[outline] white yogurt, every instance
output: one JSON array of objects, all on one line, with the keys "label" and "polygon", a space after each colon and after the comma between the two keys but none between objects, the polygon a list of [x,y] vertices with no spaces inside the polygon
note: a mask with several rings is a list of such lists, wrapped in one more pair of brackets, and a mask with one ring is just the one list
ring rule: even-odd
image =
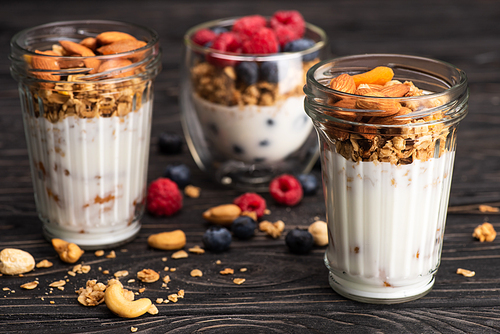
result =
[{"label": "white yogurt", "polygon": [[40,218],[45,222],[44,227],[49,236],[54,236],[88,247],[115,243],[127,240],[137,233],[140,227],[138,220],[143,206],[146,193],[148,155],[149,149],[152,106],[152,102],[146,102],[135,112],[131,112],[122,117],[99,117],[86,119],[70,116],[54,124],[42,117],[35,118],[24,113],[25,126],[30,129],[27,133],[27,142],[32,166],[35,197]]},{"label": "white yogurt", "polygon": [[397,166],[387,162],[352,162],[336,152],[326,151],[323,158],[323,177],[329,233],[329,244],[325,257],[325,261],[330,270],[330,276],[332,287],[341,294],[381,299],[398,299],[423,294],[431,288],[434,281],[434,275],[439,265],[453,168],[454,152],[446,152],[439,158],[434,158],[424,162],[417,160],[411,164]]},{"label": "white yogurt", "polygon": [[193,92],[194,105],[208,144],[224,157],[246,162],[248,163],[273,162],[282,160],[302,146],[308,137],[312,129],[312,122],[304,111],[304,96],[293,96],[277,102],[274,106],[258,106],[254,105],[238,106],[227,106],[213,103],[201,98]]}]

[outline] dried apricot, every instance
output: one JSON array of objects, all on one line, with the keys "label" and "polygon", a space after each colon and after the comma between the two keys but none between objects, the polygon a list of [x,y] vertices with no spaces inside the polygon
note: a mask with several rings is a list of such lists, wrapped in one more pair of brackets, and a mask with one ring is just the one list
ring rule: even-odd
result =
[{"label": "dried apricot", "polygon": [[361,84],[369,84],[384,85],[388,82],[392,80],[394,73],[392,69],[388,67],[383,66],[379,66],[367,72],[362,73],[351,76],[358,87]]}]

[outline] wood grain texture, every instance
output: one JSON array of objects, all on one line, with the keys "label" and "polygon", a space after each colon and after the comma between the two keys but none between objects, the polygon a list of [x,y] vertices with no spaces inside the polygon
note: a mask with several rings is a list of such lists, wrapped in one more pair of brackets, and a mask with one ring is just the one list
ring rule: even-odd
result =
[{"label": "wood grain texture", "polygon": [[[455,0],[409,2],[354,0],[330,1],[257,1],[245,2],[221,1],[91,1],[81,2],[53,1],[48,4],[35,1],[9,1],[0,12],[0,189],[0,248],[15,247],[29,251],[39,261],[46,258],[54,263],[54,267],[36,270],[21,277],[0,276],[0,333],[38,332],[42,333],[129,333],[131,325],[146,333],[496,333],[500,331],[500,240],[481,244],[470,236],[476,226],[488,220],[500,231],[500,215],[480,213],[477,204],[499,205],[500,200],[500,7],[496,1],[484,0],[477,1]],[[348,300],[334,293],[328,285],[327,270],[323,264],[324,247],[304,256],[290,255],[282,239],[272,240],[260,234],[250,241],[234,241],[229,251],[221,254],[190,255],[188,259],[172,260],[170,251],[157,251],[148,247],[146,241],[150,234],[179,228],[185,230],[189,246],[201,243],[201,237],[208,225],[201,218],[202,212],[210,206],[229,202],[241,193],[216,185],[196,167],[186,148],[181,155],[171,156],[160,155],[156,147],[158,135],[164,131],[181,133],[178,98],[183,34],[191,26],[208,20],[256,13],[270,15],[278,9],[299,9],[307,20],[325,29],[330,39],[330,48],[334,56],[373,52],[410,54],[435,58],[452,63],[467,73],[470,86],[469,114],[460,126],[458,133],[458,146],[441,264],[434,289],[420,300],[398,305],[366,305]],[[160,34],[163,53],[163,69],[155,83],[155,100],[148,180],[152,181],[161,175],[168,163],[183,162],[191,168],[193,183],[203,189],[199,199],[186,198],[181,214],[168,218],[144,217],[142,230],[134,241],[116,250],[117,258],[111,259],[94,257],[93,252],[86,252],[81,260],[92,267],[91,272],[73,277],[66,275],[72,266],[62,263],[42,234],[41,224],[36,214],[27,152],[16,84],[9,74],[9,40],[16,32],[34,25],[55,21],[75,19],[109,19],[127,21],[151,27]],[[134,291],[146,286],[143,296],[155,299],[184,289],[187,295],[176,303],[157,305],[160,314],[122,320],[110,313],[105,306],[85,307],[78,303],[74,291],[93,278],[105,282],[117,270],[129,270],[124,282],[146,267],[165,273],[164,266],[177,268],[170,276],[169,290],[162,289],[160,282],[149,284],[135,282],[124,285]],[[307,226],[317,217],[324,219],[325,211],[322,192],[291,209],[274,205],[269,194],[264,194],[272,212],[268,220],[284,219],[287,229]],[[49,289],[48,284],[66,276],[69,280],[63,291]],[[454,274],[458,267],[474,270],[477,276],[469,278]],[[40,284],[35,290],[23,290],[19,286],[38,277]],[[235,275],[223,276],[217,272],[227,267],[235,268]],[[195,268],[203,270],[203,277],[192,278],[188,273]],[[246,278],[245,284],[236,285],[230,280],[235,277]],[[16,292],[3,291],[4,286]]]}]

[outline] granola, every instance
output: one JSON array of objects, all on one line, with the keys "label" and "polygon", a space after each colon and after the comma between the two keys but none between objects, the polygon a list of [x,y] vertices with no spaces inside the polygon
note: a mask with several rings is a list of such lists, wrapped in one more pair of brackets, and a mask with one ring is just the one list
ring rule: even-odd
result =
[{"label": "granola", "polygon": [[88,280],[86,284],[86,288],[81,288],[75,292],[79,295],[78,300],[82,305],[87,306],[96,306],[104,302],[104,298],[106,286],[102,283],[96,281],[98,280]]}]

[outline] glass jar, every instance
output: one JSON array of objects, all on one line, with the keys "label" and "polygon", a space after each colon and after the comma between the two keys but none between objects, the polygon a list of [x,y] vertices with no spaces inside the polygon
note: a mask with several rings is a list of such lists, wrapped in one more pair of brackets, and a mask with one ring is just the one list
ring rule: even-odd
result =
[{"label": "glass jar", "polygon": [[303,109],[305,76],[308,69],[325,56],[327,41],[324,31],[314,25],[306,24],[304,37],[313,40],[312,46],[302,51],[257,55],[223,52],[193,43],[193,34],[202,29],[230,29],[237,18],[207,22],[191,28],[184,37],[185,49],[182,67],[181,98],[181,118],[184,132],[189,149],[198,167],[206,172],[218,182],[245,191],[267,191],[270,180],[276,176],[285,173],[297,174],[308,171],[318,158],[317,141],[310,122]]},{"label": "glass jar", "polygon": [[[153,80],[161,69],[160,52],[157,33],[147,28],[113,21],[70,21],[51,23],[21,31],[11,40],[11,74],[18,82],[26,139],[29,155],[37,211],[43,223],[43,232],[48,239],[59,238],[75,243],[86,249],[113,247],[131,240],[139,232],[145,204],[150,135],[153,100]],[[110,31],[130,34],[139,44],[131,50],[117,49],[112,54],[100,55],[95,49],[109,44],[116,48],[118,44],[110,44],[114,40],[106,41],[94,38],[101,33]],[[110,36],[115,39],[122,37]]]},{"label": "glass jar", "polygon": [[[458,124],[467,115],[468,97],[467,79],[464,72],[450,64],[426,58],[387,54],[367,54],[324,61],[312,67],[307,75],[305,108],[317,131],[320,144],[323,182],[329,238],[325,259],[332,288],[341,295],[358,301],[372,303],[396,303],[414,300],[428,293],[433,285],[440,261],[456,146],[456,135]],[[330,88],[330,81],[345,73],[353,76],[381,66],[391,68],[395,76],[390,82],[379,85],[358,85],[354,93]],[[387,87],[397,84],[398,89],[406,90],[403,96],[390,95]],[[372,91],[387,92],[381,95]],[[393,112],[390,106],[396,106]]]}]

